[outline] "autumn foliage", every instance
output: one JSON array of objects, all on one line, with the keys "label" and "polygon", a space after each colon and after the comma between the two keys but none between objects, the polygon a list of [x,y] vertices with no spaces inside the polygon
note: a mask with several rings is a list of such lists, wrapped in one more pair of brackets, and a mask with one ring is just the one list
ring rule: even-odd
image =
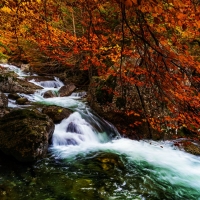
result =
[{"label": "autumn foliage", "polygon": [[[9,50],[24,58],[29,62],[33,61],[36,52],[40,51],[45,60],[49,60],[70,68],[78,65],[83,70],[88,70],[90,77],[97,75],[105,79],[111,75],[117,78],[120,88],[115,95],[127,100],[126,90],[131,87],[135,89],[140,100],[141,109],[135,110],[125,104],[123,110],[128,116],[132,113],[142,116],[143,120],[147,122],[149,126],[161,130],[167,127],[177,128],[181,126],[185,126],[189,129],[197,132],[200,128],[200,65],[199,61],[200,57],[199,53],[200,35],[200,5],[198,0],[112,0],[108,1],[104,0],[100,1],[94,0],[73,0],[69,1],[57,0],[21,0],[16,1],[10,0],[5,0],[0,4],[1,10],[0,18],[2,26],[0,32],[0,43],[2,52],[9,54]],[[30,51],[31,47],[33,52]]]}]

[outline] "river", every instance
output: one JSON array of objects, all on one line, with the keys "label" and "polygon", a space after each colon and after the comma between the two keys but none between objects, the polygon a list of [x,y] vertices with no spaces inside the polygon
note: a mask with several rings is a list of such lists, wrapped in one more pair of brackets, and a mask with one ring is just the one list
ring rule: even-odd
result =
[{"label": "river", "polygon": [[[14,164],[9,159],[0,168],[0,194],[5,192],[3,200],[60,200],[110,200],[115,199],[124,200],[128,199],[135,200],[152,200],[157,199],[176,200],[200,200],[200,157],[192,155],[178,149],[169,141],[136,141],[125,138],[122,138],[114,126],[108,122],[102,119],[92,111],[85,101],[81,98],[85,93],[74,93],[68,97],[43,98],[44,92],[48,90],[54,90],[56,93],[63,84],[59,79],[55,78],[55,80],[37,82],[33,79],[30,81],[44,88],[36,92],[32,95],[20,94],[26,97],[31,101],[49,105],[56,105],[68,108],[74,111],[69,117],[60,123],[55,125],[55,130],[53,136],[52,144],[49,148],[48,157],[39,161],[32,166],[20,164],[21,163]],[[13,70],[21,76],[28,76],[14,66],[8,65],[2,65]],[[14,107],[17,105],[10,101],[9,106]]]}]

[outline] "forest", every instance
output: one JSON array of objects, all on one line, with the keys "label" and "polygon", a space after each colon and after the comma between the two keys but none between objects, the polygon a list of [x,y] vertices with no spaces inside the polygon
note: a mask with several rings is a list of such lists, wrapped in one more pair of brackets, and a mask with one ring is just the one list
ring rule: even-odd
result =
[{"label": "forest", "polygon": [[[121,122],[134,131],[127,133],[131,137],[139,130],[135,127],[145,126],[149,138],[153,137],[154,132],[158,135],[163,132],[184,128],[191,133],[199,134],[200,116],[200,95],[199,91],[200,71],[200,2],[196,0],[112,0],[108,1],[86,0],[16,0],[1,0],[0,5],[1,10],[0,15],[0,59],[8,59],[10,63],[29,63],[33,71],[43,74],[58,74],[65,77],[73,77],[78,80],[76,85],[90,85],[88,100],[93,108],[98,111],[102,107],[104,113],[109,113],[112,122],[113,113],[121,118],[113,120]],[[126,133],[126,128],[122,127],[120,131]]]}]

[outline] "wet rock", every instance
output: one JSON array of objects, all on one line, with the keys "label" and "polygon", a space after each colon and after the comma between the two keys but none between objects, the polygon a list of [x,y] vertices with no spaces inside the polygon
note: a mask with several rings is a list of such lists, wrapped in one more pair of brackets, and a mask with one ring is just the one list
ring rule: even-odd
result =
[{"label": "wet rock", "polygon": [[0,150],[6,154],[15,157],[18,161],[29,162],[35,161],[41,158],[45,157],[48,147],[48,142],[52,136],[55,127],[53,122],[47,115],[43,114],[36,110],[20,109],[22,110],[14,110],[0,119]]},{"label": "wet rock", "polygon": [[41,87],[34,84],[18,78],[16,74],[12,72],[2,71],[4,72],[0,74],[0,87],[2,92],[9,93],[20,93],[31,94],[35,92],[35,90],[39,89],[43,89]]},{"label": "wet rock", "polygon": [[200,154],[200,145],[194,142],[183,141],[181,145],[184,150],[189,153],[195,155],[199,156]]},{"label": "wet rock", "polygon": [[199,157],[200,153],[200,147],[196,145],[191,143],[191,144],[187,146],[184,148],[186,152],[190,153],[194,155],[198,155]]},{"label": "wet rock", "polygon": [[64,119],[64,118],[68,118],[71,113],[72,113],[72,111],[66,108],[61,107],[57,106],[48,106],[42,109],[42,113],[46,114],[47,115],[52,119],[54,123],[58,123]]},{"label": "wet rock", "polygon": [[49,90],[50,91],[47,91],[45,92],[43,97],[46,98],[51,98],[56,96],[55,93]]},{"label": "wet rock", "polygon": [[8,93],[8,98],[14,100],[16,100],[21,97],[16,93],[10,93],[9,95]]},{"label": "wet rock", "polygon": [[70,83],[66,85],[61,87],[58,92],[60,96],[60,97],[72,95],[71,94],[75,91],[76,87],[73,83]]},{"label": "wet rock", "polygon": [[16,102],[17,104],[22,105],[27,105],[28,101],[29,102],[27,98],[23,97],[21,97],[17,99]]}]

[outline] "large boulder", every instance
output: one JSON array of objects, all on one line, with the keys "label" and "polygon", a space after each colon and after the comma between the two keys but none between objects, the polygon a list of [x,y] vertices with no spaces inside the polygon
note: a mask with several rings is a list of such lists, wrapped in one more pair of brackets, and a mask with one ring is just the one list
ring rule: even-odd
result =
[{"label": "large boulder", "polygon": [[36,110],[21,109],[19,110],[14,110],[8,114],[7,114],[0,119],[0,150],[6,154],[15,157],[17,160],[25,162],[32,162],[44,157],[46,155],[48,147],[48,143],[53,133],[55,126],[53,122],[47,115],[43,114]]},{"label": "large boulder", "polygon": [[43,107],[42,113],[46,114],[47,115],[52,119],[54,123],[58,123],[64,119],[64,118],[68,118],[69,116],[72,112],[72,111],[66,108],[61,107],[57,106],[48,106],[44,108]]},{"label": "large boulder", "polygon": [[69,96],[70,95],[75,91],[76,87],[73,83],[70,83],[66,85],[61,87],[58,92],[60,97]]}]

